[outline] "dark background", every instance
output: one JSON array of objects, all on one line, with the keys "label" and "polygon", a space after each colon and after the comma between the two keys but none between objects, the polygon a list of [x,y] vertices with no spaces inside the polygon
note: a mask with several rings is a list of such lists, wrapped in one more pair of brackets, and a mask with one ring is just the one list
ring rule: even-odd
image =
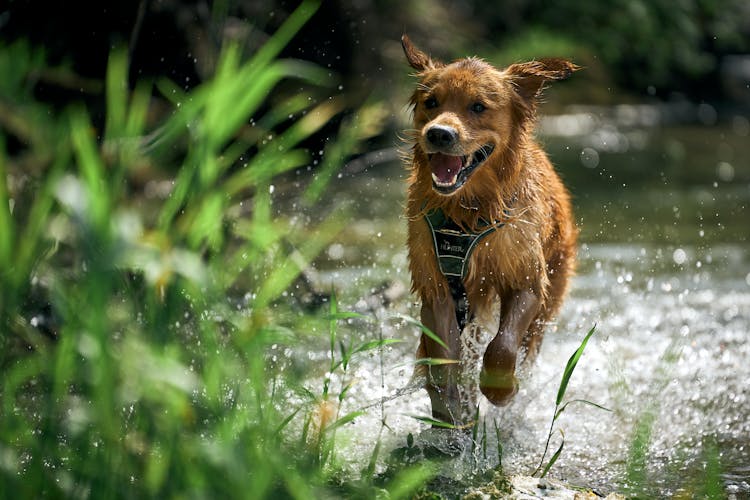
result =
[{"label": "dark background", "polygon": [[[527,58],[561,55],[571,57],[588,70],[578,83],[598,90],[575,98],[604,103],[623,100],[622,95],[669,100],[677,96],[696,101],[750,104],[750,90],[747,85],[750,62],[750,4],[744,0],[616,0],[605,3],[587,0],[509,0],[500,2],[435,0],[408,2],[389,0],[326,1],[289,46],[284,55],[311,60],[335,71],[341,78],[345,89],[391,98],[393,83],[405,73],[398,40],[407,31],[416,43],[438,57],[447,59],[476,54],[500,65]],[[208,1],[146,0],[126,2],[47,1],[9,0],[0,10],[0,41],[6,44],[21,38],[44,48],[51,64],[69,65],[81,78],[102,78],[112,46],[126,44],[131,52],[131,79],[167,76],[188,89],[209,75],[224,40],[238,39],[251,54],[300,2],[243,0]],[[41,82],[37,93],[53,101],[66,100],[68,92],[82,89],[51,82]]]}]

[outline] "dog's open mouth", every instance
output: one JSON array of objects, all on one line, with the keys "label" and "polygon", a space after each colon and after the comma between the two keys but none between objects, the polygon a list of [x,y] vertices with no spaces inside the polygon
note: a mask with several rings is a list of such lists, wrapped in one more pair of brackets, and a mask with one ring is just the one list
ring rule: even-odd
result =
[{"label": "dog's open mouth", "polygon": [[478,167],[491,155],[494,150],[494,145],[490,144],[486,144],[468,156],[454,156],[441,153],[433,153],[428,155],[429,162],[432,170],[432,174],[433,186],[435,190],[443,194],[451,194],[461,187],[467,180],[474,170]]}]

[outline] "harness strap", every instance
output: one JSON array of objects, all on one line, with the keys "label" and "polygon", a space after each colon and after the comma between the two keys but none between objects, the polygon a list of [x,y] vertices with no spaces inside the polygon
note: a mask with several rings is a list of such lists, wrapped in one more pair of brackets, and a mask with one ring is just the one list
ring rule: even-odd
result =
[{"label": "harness strap", "polygon": [[469,320],[468,316],[469,306],[464,281],[468,269],[468,265],[471,254],[480,240],[505,223],[499,223],[491,224],[481,218],[480,222],[480,232],[467,233],[452,220],[447,217],[441,209],[437,208],[427,213],[425,217],[431,232],[439,267],[442,273],[446,278],[455,306],[456,318],[461,332]]},{"label": "harness strap", "polygon": [[450,275],[446,277],[455,306],[455,312],[457,323],[461,332],[462,332],[469,320],[469,307],[467,293],[463,281],[460,277]]}]

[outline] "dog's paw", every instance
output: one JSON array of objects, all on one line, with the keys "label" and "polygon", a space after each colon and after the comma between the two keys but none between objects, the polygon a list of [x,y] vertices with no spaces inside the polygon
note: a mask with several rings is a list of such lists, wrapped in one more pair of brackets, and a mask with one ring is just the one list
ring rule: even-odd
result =
[{"label": "dog's paw", "polygon": [[487,370],[485,367],[480,374],[480,390],[491,403],[496,406],[503,406],[508,404],[519,390],[519,383],[514,371],[498,370]]}]

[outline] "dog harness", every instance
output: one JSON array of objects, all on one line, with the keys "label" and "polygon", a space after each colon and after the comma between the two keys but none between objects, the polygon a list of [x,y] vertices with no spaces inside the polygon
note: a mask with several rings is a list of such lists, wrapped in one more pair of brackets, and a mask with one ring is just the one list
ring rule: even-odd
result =
[{"label": "dog harness", "polygon": [[441,208],[437,208],[426,213],[425,219],[430,228],[439,267],[442,273],[446,278],[455,306],[456,319],[462,332],[468,320],[468,301],[465,286],[463,281],[467,273],[469,261],[472,252],[483,238],[505,224],[497,222],[492,224],[483,219],[479,219],[479,232],[466,233],[461,227],[445,215]]}]

